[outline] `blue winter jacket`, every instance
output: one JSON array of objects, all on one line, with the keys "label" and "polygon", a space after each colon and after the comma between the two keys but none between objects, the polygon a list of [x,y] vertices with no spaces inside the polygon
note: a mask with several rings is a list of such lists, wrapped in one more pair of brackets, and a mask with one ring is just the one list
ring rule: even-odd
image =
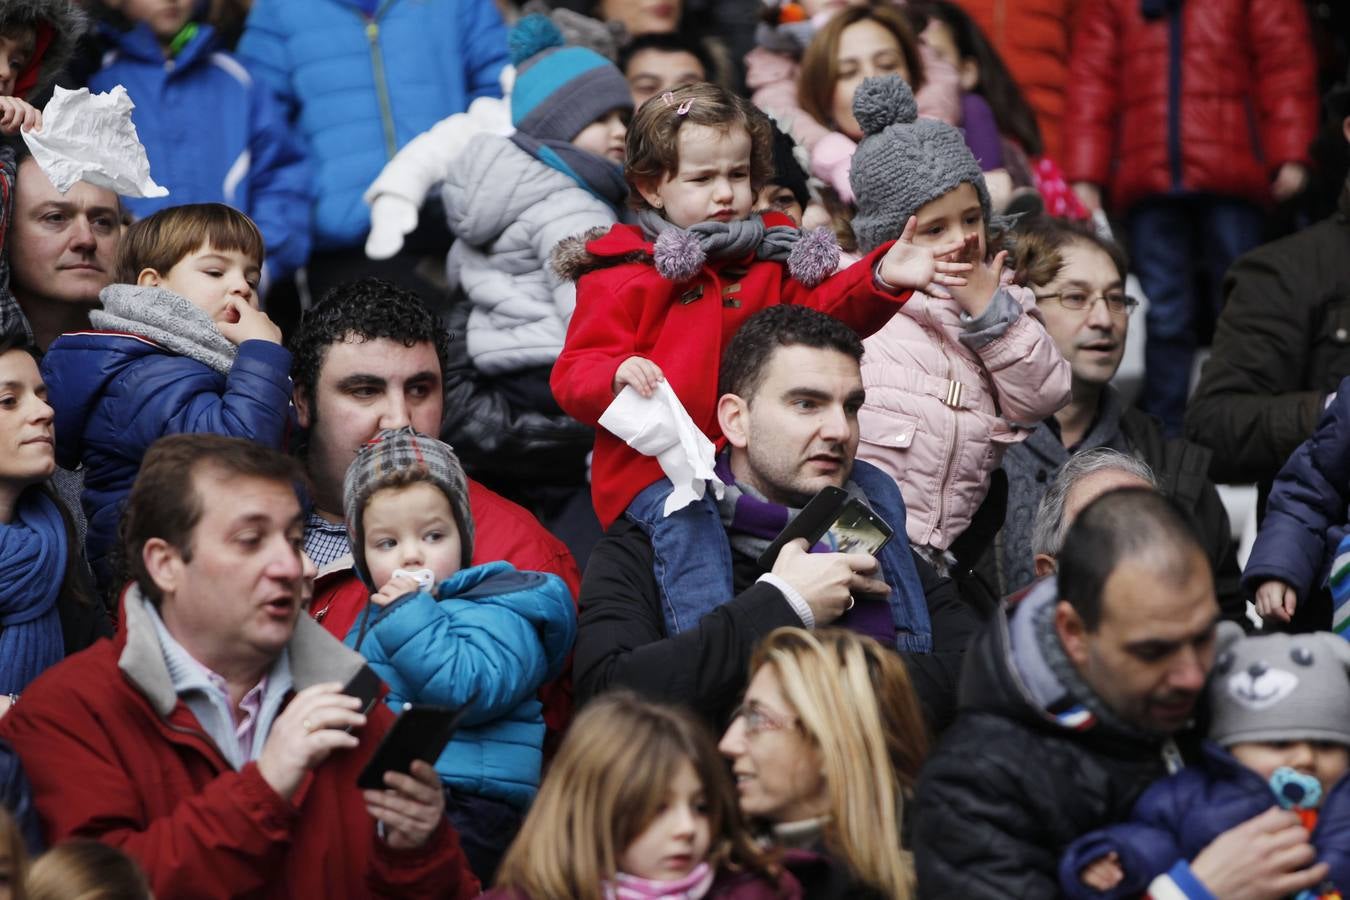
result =
[{"label": "blue winter jacket", "polygon": [[[1209,897],[1193,878],[1177,877],[1187,869],[1176,864],[1193,860],[1215,837],[1276,805],[1275,797],[1266,779],[1244,766],[1219,745],[1205,741],[1200,762],[1152,785],[1137,801],[1128,822],[1089,833],[1072,843],[1060,862],[1060,883],[1066,897],[1114,900],[1141,894],[1153,879],[1168,872],[1186,896]],[[1311,839],[1320,860],[1330,865],[1328,880],[1343,892],[1350,887],[1350,777],[1343,777],[1325,796]],[[1118,852],[1125,878],[1111,891],[1099,892],[1080,883],[1079,874],[1084,867],[1112,851]]]},{"label": "blue winter jacket", "polygon": [[466,793],[494,798],[524,809],[533,798],[539,785],[545,727],[537,691],[542,684],[557,677],[574,642],[576,631],[575,607],[566,584],[554,574],[519,571],[506,562],[493,562],[459,571],[436,586],[434,596],[424,592],[407,594],[382,608],[372,605],[359,617],[344,641],[361,652],[390,689],[386,700],[396,711],[406,702],[473,708],[435,765],[443,783]]},{"label": "blue winter jacket", "polygon": [[129,492],[147,448],[161,436],[177,433],[209,433],[246,438],[281,450],[289,419],[291,353],[277,344],[256,339],[242,342],[228,377],[186,356],[174,354],[145,338],[121,333],[90,331],[62,335],[52,343],[40,366],[55,417],[57,463],[68,470],[85,464],[82,504],[88,519],[86,546],[90,564],[105,587],[111,574],[109,555],[115,544],[122,503]]},{"label": "blue winter jacket", "polygon": [[1281,469],[1272,487],[1263,521],[1242,574],[1242,585],[1249,594],[1266,581],[1274,578],[1293,586],[1301,605],[1326,582],[1337,545],[1347,532],[1347,508],[1350,503],[1350,376],[1342,381],[1331,404],[1323,413],[1312,436],[1299,446]]},{"label": "blue winter jacket", "polygon": [[257,82],[233,56],[218,50],[214,30],[204,25],[168,64],[157,40],[144,23],[129,31],[107,33],[112,49],[105,58],[104,67],[90,78],[89,89],[100,93],[122,83],[136,107],[132,117],[150,162],[152,176],[171,193],[162,198],[124,198],[124,203],[140,218],[166,206],[219,201],[250,215],[263,234],[267,253],[266,278],[285,277],[306,263],[310,247],[311,178],[302,145],[267,86]]},{"label": "blue winter jacket", "polygon": [[367,15],[360,0],[254,0],[237,52],[241,61],[282,99],[306,140],[315,176],[314,238],[317,249],[346,248],[360,243],[369,228],[369,211],[361,196],[395,153],[413,138],[451,114],[461,112],[478,96],[500,96],[499,74],[508,57],[506,30],[493,0],[379,0],[372,17]]}]

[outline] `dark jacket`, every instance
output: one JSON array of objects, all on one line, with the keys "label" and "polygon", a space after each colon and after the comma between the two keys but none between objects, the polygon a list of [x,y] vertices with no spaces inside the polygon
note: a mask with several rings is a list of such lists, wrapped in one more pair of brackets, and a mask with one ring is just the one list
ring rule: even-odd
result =
[{"label": "dark jacket", "polygon": [[1350,181],[1342,190],[1338,213],[1314,226],[1245,254],[1233,265],[1223,283],[1227,303],[1217,323],[1212,350],[1186,414],[1186,436],[1214,450],[1210,476],[1222,483],[1260,482],[1266,487],[1299,444],[1312,434],[1327,397],[1350,372]]},{"label": "dark jacket", "polygon": [[[609,688],[623,685],[653,699],[687,703],[718,727],[725,725],[747,682],[749,657],[760,640],[777,627],[802,627],[802,621],[776,586],[754,580],[765,571],[752,560],[732,552],[734,595],[690,628],[672,637],[668,635],[655,571],[656,561],[651,541],[639,525],[625,517],[613,524],[593,552],[582,582],[574,673],[577,695],[583,702]],[[914,561],[926,599],[933,640],[933,652],[904,654],[920,698],[938,729],[951,717],[961,656],[975,626],[973,615],[956,594],[953,585],[915,555]]]},{"label": "dark jacket", "polygon": [[11,816],[22,835],[29,855],[35,856],[45,849],[39,818],[33,804],[32,791],[17,754],[8,741],[0,739],[0,805]]},{"label": "dark jacket", "polygon": [[[1072,453],[1103,447],[1131,454],[1148,464],[1157,478],[1161,492],[1190,514],[1215,575],[1216,590],[1225,618],[1241,623],[1246,619],[1246,601],[1239,584],[1240,574],[1228,516],[1215,487],[1207,475],[1212,453],[1206,448],[1179,438],[1167,440],[1155,419],[1136,408],[1125,406],[1115,388],[1108,385],[1101,396],[1096,420]],[[996,543],[996,566],[1001,597],[1023,589],[1035,579],[1031,545],[1033,522],[1039,504],[1071,452],[1063,445],[1056,422],[1052,419],[1042,422],[1026,441],[1009,447],[1002,466],[1009,479],[1008,516]]]},{"label": "dark jacket", "polygon": [[[1205,741],[1199,763],[1153,785],[1139,799],[1129,821],[1087,834],[1073,843],[1061,862],[1060,877],[1065,896],[1074,898],[1115,900],[1139,895],[1155,877],[1169,871],[1180,860],[1191,861],[1220,834],[1263,813],[1275,803],[1271,787],[1259,774],[1237,762],[1227,750]],[[1326,880],[1343,889],[1350,884],[1350,778],[1342,778],[1323,799],[1310,840],[1318,853],[1318,860],[1332,866]],[[1118,852],[1125,877],[1116,888],[1102,893],[1082,884],[1077,875],[1088,864],[1112,851]]]},{"label": "dark jacket", "polygon": [[1053,579],[1038,582],[1009,612],[995,616],[971,645],[961,679],[957,718],[927,761],[916,791],[913,839],[920,897],[933,898],[1048,900],[1059,897],[1058,866],[1062,852],[1079,835],[1125,818],[1144,788],[1167,773],[1162,750],[1171,743],[1142,737],[1094,717],[1084,718],[1083,707],[1037,699],[1064,689],[1051,680],[1048,693],[1031,687],[1047,684],[1044,677],[1050,665],[1030,634],[1037,615],[1058,598]]}]

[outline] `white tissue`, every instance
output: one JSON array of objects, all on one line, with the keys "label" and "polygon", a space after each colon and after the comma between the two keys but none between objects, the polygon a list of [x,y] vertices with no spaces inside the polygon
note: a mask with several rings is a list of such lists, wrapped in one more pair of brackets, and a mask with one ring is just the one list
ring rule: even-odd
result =
[{"label": "white tissue", "polygon": [[123,86],[119,85],[107,93],[91,94],[86,87],[73,91],[58,87],[43,111],[43,125],[41,131],[21,133],[34,158],[56,188],[64,194],[77,182],[83,180],[126,197],[159,197],[168,195],[168,190],[156,184],[150,176],[148,160],[131,118],[134,105]]},{"label": "white tissue", "polygon": [[675,488],[664,504],[665,517],[703,497],[710,482],[717,499],[723,496],[725,486],[715,473],[715,446],[697,427],[667,382],[661,380],[650,398],[643,398],[632,386],[626,386],[600,417],[599,424],[639,452],[655,458]]}]

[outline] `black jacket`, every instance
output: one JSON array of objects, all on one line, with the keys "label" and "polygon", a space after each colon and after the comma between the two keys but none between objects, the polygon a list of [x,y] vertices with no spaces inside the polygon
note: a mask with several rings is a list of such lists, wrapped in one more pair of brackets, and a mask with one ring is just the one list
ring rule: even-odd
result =
[{"label": "black jacket", "polygon": [[[652,699],[689,704],[719,729],[726,724],[747,684],[750,654],[761,639],[778,627],[802,627],[801,621],[777,587],[753,581],[764,572],[750,559],[735,559],[734,583],[739,593],[702,619],[697,627],[673,637],[667,637],[654,570],[653,550],[647,535],[633,522],[620,518],[593,551],[584,574],[579,601],[580,613],[573,672],[577,696],[581,703],[611,687],[628,687]],[[927,600],[934,638],[933,653],[904,655],[915,687],[935,729],[942,729],[954,712],[956,683],[963,651],[976,627],[974,615],[960,600],[950,580],[939,577],[920,557],[914,558]]]},{"label": "black jacket", "polygon": [[1260,482],[1263,498],[1277,472],[1298,445],[1312,434],[1327,396],[1350,371],[1350,183],[1346,181],[1337,214],[1305,230],[1252,251],[1235,262],[1224,281],[1226,306],[1218,321],[1212,349],[1186,416],[1186,437],[1215,451],[1210,472],[1215,481],[1227,483]]},{"label": "black jacket", "polygon": [[1058,868],[1061,854],[1076,837],[1126,817],[1135,800],[1150,783],[1166,774],[1161,742],[1150,741],[1098,723],[1079,731],[1062,724],[1033,699],[1021,674],[1014,674],[1009,633],[1011,616],[1026,614],[1037,591],[1048,588],[1053,602],[1053,582],[1041,582],[1008,614],[996,615],[972,642],[961,681],[958,716],[924,766],[916,792],[913,843],[921,898],[961,898],[965,900],[1036,900],[1059,897]]}]

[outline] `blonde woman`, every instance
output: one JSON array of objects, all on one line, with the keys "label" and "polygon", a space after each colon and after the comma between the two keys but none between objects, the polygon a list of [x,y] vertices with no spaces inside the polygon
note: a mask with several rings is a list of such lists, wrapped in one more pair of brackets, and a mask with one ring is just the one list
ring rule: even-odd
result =
[{"label": "blonde woman", "polygon": [[912,860],[901,848],[902,812],[905,799],[911,794],[928,744],[924,719],[902,660],[872,639],[846,630],[779,628],[763,640],[751,660],[751,679],[742,704],[721,742],[720,751],[732,761],[742,813],[766,826],[769,841],[790,852],[786,862],[810,897],[876,897],[908,900],[915,896]]}]

